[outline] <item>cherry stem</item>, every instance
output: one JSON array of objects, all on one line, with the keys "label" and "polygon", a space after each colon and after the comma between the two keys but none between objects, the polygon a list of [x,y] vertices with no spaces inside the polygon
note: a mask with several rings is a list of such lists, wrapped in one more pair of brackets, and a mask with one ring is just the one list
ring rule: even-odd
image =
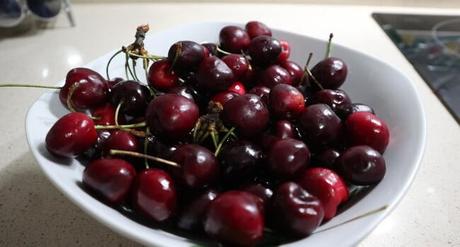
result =
[{"label": "cherry stem", "polygon": [[217,157],[219,154],[221,150],[223,145],[228,138],[229,138],[231,134],[232,135],[235,130],[235,127],[232,127],[226,134],[222,139],[218,145],[215,151],[215,156]]},{"label": "cherry stem", "polygon": [[112,61],[116,56],[122,52],[124,51],[122,50],[117,51],[114,55],[110,56],[112,57],[108,60],[106,67],[106,74],[107,80],[110,80],[109,71],[109,67]]},{"label": "cherry stem", "polygon": [[307,73],[310,78],[312,78],[313,82],[322,90],[324,89],[320,82],[316,79],[308,68],[305,68],[305,72]]},{"label": "cherry stem", "polygon": [[304,72],[300,81],[300,84],[304,84],[302,83],[304,82],[306,77],[308,74],[307,72],[309,64],[310,64],[313,54],[314,53],[310,52],[307,59],[306,63],[304,67]]},{"label": "cherry stem", "polygon": [[[144,154],[147,154],[148,150],[149,140],[148,136],[147,138],[144,138],[144,143],[143,148]],[[144,165],[146,169],[149,169],[150,168],[149,164],[148,159],[144,158]],[[146,130],[146,136],[151,134],[150,133],[150,132],[148,128]]]},{"label": "cherry stem", "polygon": [[114,129],[126,129],[139,128],[144,127],[146,126],[146,122],[142,122],[134,124],[120,125],[96,125],[95,128],[97,130]]},{"label": "cherry stem", "polygon": [[110,151],[110,155],[126,155],[139,158],[142,158],[158,162],[172,166],[179,167],[180,167],[178,163],[164,159],[154,156],[144,154],[136,152],[131,151],[119,150],[115,149],[111,149]]},{"label": "cherry stem", "polygon": [[120,101],[116,108],[115,113],[114,119],[115,121],[115,125],[118,126],[119,126],[118,118],[120,109],[124,102],[122,101]]},{"label": "cherry stem", "polygon": [[221,53],[226,55],[230,55],[233,54],[233,53],[226,51],[222,49],[218,46],[216,46],[217,51]]},{"label": "cherry stem", "polygon": [[66,104],[68,108],[71,112],[76,112],[76,110],[73,106],[72,101],[73,94],[74,94],[79,85],[79,83],[75,82],[69,89],[66,101]]},{"label": "cherry stem", "polygon": [[319,231],[314,232],[314,234],[326,231],[340,226],[351,222],[357,220],[371,215],[385,210],[388,208],[388,205],[385,205],[381,207],[370,211],[361,215],[359,215],[350,219],[333,226],[323,229]]},{"label": "cherry stem", "polygon": [[330,57],[331,52],[332,48],[332,43],[333,33],[330,33],[329,38],[329,40],[327,46],[325,57],[326,59]]},{"label": "cherry stem", "polygon": [[64,87],[56,86],[47,86],[41,85],[25,84],[21,84],[8,83],[4,84],[0,84],[0,88],[5,87],[23,88],[33,88],[50,89],[57,89],[59,90],[63,88]]}]

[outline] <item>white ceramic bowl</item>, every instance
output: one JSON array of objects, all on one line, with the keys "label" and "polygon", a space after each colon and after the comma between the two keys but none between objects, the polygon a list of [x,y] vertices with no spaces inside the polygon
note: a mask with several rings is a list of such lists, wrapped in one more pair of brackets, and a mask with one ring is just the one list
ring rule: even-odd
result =
[{"label": "white ceramic bowl", "polygon": [[[369,104],[374,107],[378,115],[388,123],[391,133],[391,141],[384,156],[387,164],[387,172],[385,177],[368,195],[348,209],[320,227],[318,231],[341,223],[362,214],[387,205],[387,209],[380,212],[322,232],[316,233],[307,238],[286,245],[289,246],[351,246],[363,239],[397,204],[408,189],[418,169],[421,160],[425,142],[425,119],[420,100],[413,85],[401,72],[384,62],[353,49],[335,45],[332,55],[344,59],[349,67],[349,75],[344,86],[353,101]],[[102,203],[82,190],[78,185],[82,178],[83,167],[76,159],[66,163],[49,155],[44,145],[45,136],[56,120],[68,112],[58,100],[58,93],[44,93],[29,110],[26,122],[27,136],[30,147],[38,163],[50,180],[67,197],[86,212],[113,230],[140,243],[153,246],[193,246],[191,242],[183,238],[167,232],[149,228],[134,221]],[[171,44],[179,40],[210,41],[217,41],[219,30],[230,23],[210,22],[184,25],[161,32],[149,33],[145,42],[148,50],[153,54],[166,55]],[[312,65],[316,63],[323,56],[326,45],[325,41],[274,29],[274,37],[288,41],[292,48],[291,59],[300,64],[304,64],[307,52],[311,51],[315,54]],[[108,53],[86,66],[105,75],[105,65],[112,53]],[[123,58],[113,60],[111,77],[124,75]],[[139,67],[139,74],[143,74]]]}]

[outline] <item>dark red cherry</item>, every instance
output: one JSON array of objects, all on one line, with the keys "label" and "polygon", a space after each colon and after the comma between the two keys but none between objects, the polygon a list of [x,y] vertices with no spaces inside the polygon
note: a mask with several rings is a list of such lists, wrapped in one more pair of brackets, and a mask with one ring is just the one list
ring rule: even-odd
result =
[{"label": "dark red cherry", "polygon": [[387,124],[383,120],[371,113],[367,112],[357,112],[350,115],[347,119],[345,123],[348,140],[351,145],[367,145],[373,148],[383,154],[389,142],[390,135],[389,130]]},{"label": "dark red cherry", "polygon": [[161,222],[167,220],[175,213],[177,196],[174,182],[169,175],[169,174],[162,170],[153,168],[154,169],[148,169],[140,172],[136,178],[133,188],[133,194],[132,203],[136,211],[156,222]]},{"label": "dark red cherry", "polygon": [[127,80],[129,81],[123,81],[118,83],[112,88],[111,93],[111,102],[116,108],[121,102],[120,113],[133,117],[139,117],[144,115],[147,105],[151,98],[149,89],[145,86],[136,81]]},{"label": "dark red cherry", "polygon": [[107,80],[107,83],[110,90],[113,86],[122,81],[124,81],[124,79],[120,77],[116,77],[110,80]]},{"label": "dark red cherry", "polygon": [[167,93],[180,95],[191,100],[195,102],[198,102],[199,100],[199,95],[197,91],[192,87],[188,86],[176,86],[178,87],[174,87],[167,90]]},{"label": "dark red cherry", "polygon": [[172,161],[178,163],[180,167],[174,170],[181,181],[184,184],[191,188],[195,188],[196,189],[205,187],[215,182],[218,177],[219,171],[219,164],[214,154],[204,147],[194,144],[185,144],[178,147],[172,156]]},{"label": "dark red cherry", "polygon": [[332,169],[336,169],[335,165],[336,161],[340,156],[340,152],[336,149],[330,148],[331,149],[326,149],[316,154],[312,157],[312,164],[316,166],[324,167]]},{"label": "dark red cherry", "polygon": [[263,86],[270,88],[272,88],[277,85],[280,84],[290,84],[292,83],[290,73],[282,67],[278,65],[271,65],[260,73],[259,76],[258,85]]},{"label": "dark red cherry", "polygon": [[156,89],[163,90],[172,88],[178,86],[179,82],[178,76],[172,69],[171,60],[166,59],[162,59],[155,62],[150,66],[147,78],[150,86]]},{"label": "dark red cherry", "polygon": [[217,196],[219,194],[213,190],[209,190],[199,196],[189,203],[183,210],[179,216],[178,222],[178,226],[183,229],[191,231],[199,231],[203,230],[203,223],[210,204]]},{"label": "dark red cherry", "polygon": [[286,84],[278,84],[272,88],[269,97],[269,102],[270,112],[275,116],[282,119],[295,119],[304,111],[305,105],[304,98],[301,92],[294,87],[290,85]]},{"label": "dark red cherry", "polygon": [[221,194],[215,199],[210,204],[204,224],[206,233],[211,236],[217,239],[218,241],[230,246],[254,246],[262,240],[264,225],[263,207],[259,198],[254,195],[247,192],[239,191],[229,191]]},{"label": "dark red cherry", "polygon": [[241,84],[243,83],[236,81],[238,82],[233,83],[228,89],[230,91],[237,93],[238,95],[242,95],[246,94],[246,89],[244,85],[245,84]]},{"label": "dark red cherry", "polygon": [[114,125],[115,123],[115,108],[110,104],[106,104],[101,106],[100,106],[93,109],[91,111],[93,118],[94,124],[99,125]]},{"label": "dark red cherry", "polygon": [[233,73],[235,78],[233,79],[237,80],[241,80],[245,78],[249,72],[250,68],[250,64],[248,60],[247,60],[245,56],[238,54],[231,54],[223,57],[222,56],[222,61],[231,69]]},{"label": "dark red cherry", "polygon": [[215,56],[211,56],[204,59],[200,65],[196,77],[199,87],[205,90],[215,91],[222,91],[227,89],[235,80],[234,75],[232,71],[222,60]]},{"label": "dark red cherry", "polygon": [[195,71],[199,65],[205,57],[205,48],[201,45],[193,41],[178,41],[171,46],[168,52],[168,60],[173,63],[173,69],[176,71]]},{"label": "dark red cherry", "polygon": [[375,115],[375,112],[373,108],[365,104],[359,103],[353,103],[352,106],[352,112],[366,112],[371,113]]},{"label": "dark red cherry", "polygon": [[201,45],[206,49],[208,53],[207,56],[219,56],[219,53],[217,47],[218,47],[217,44],[213,43],[202,43]]},{"label": "dark red cherry", "polygon": [[239,96],[240,95],[236,93],[231,91],[222,91],[213,96],[211,100],[215,103],[219,103],[222,106],[224,106],[226,102],[227,102],[235,97]]},{"label": "dark red cherry", "polygon": [[290,55],[291,49],[289,43],[287,41],[281,40],[280,42],[281,48],[281,52],[278,58],[278,63],[281,63],[287,61]]},{"label": "dark red cherry", "polygon": [[60,118],[51,128],[48,132],[45,141],[47,150],[54,155],[65,157],[73,157],[91,148],[96,142],[98,136],[93,121],[85,114],[77,112],[72,112]]},{"label": "dark red cherry", "polygon": [[240,140],[230,144],[223,149],[219,156],[220,164],[224,178],[225,179],[230,182],[240,182],[250,178],[254,176],[257,171],[262,163],[263,159],[263,153],[262,149],[258,146],[248,141]]},{"label": "dark red cherry", "polygon": [[277,60],[281,51],[281,45],[279,41],[269,36],[259,36],[252,39],[248,49],[248,53],[252,59],[252,63],[258,66],[265,67],[269,65],[274,64]]},{"label": "dark red cherry", "polygon": [[152,133],[166,138],[179,139],[187,135],[193,128],[199,117],[199,108],[194,102],[182,96],[174,94],[165,94],[154,98],[150,103],[146,112],[146,123]]},{"label": "dark red cherry", "polygon": [[302,130],[305,140],[309,143],[309,147],[321,148],[329,146],[334,144],[338,141],[341,131],[341,122],[340,118],[336,115],[328,105],[324,104],[315,104],[306,108],[299,118],[300,126]]},{"label": "dark red cherry", "polygon": [[344,178],[348,180],[352,183],[360,185],[370,185],[375,184],[381,181],[385,175],[386,169],[385,161],[379,152],[368,146],[355,146],[350,148],[345,151],[337,161],[337,166]]},{"label": "dark red cherry", "polygon": [[256,37],[264,35],[267,36],[272,36],[272,33],[270,29],[264,24],[260,22],[256,21],[251,21],[246,24],[245,28],[251,39],[255,38]]},{"label": "dark red cherry", "polygon": [[270,88],[263,86],[255,86],[257,87],[253,87],[249,92],[251,94],[253,94],[259,96],[264,104],[267,106],[269,105],[269,100]]},{"label": "dark red cherry", "polygon": [[272,189],[271,189],[264,185],[260,183],[255,183],[243,187],[242,190],[250,193],[260,198],[262,201],[264,205],[264,208],[267,208],[273,193]]},{"label": "dark red cherry", "polygon": [[165,159],[170,160],[173,154],[177,149],[177,145],[169,143],[154,136],[148,136],[150,137],[146,137],[147,153],[151,155]]},{"label": "dark red cherry", "polygon": [[241,53],[241,52],[246,50],[250,44],[251,40],[247,32],[243,29],[239,27],[235,26],[227,26],[223,28],[222,28],[219,34],[219,38],[221,47],[226,51],[232,53]]},{"label": "dark red cherry", "polygon": [[352,106],[351,101],[348,95],[342,90],[338,89],[334,90],[330,89],[325,89],[319,91],[314,94],[312,99],[314,104],[322,103],[323,104],[327,104],[340,118],[345,119],[352,111]]},{"label": "dark red cherry", "polygon": [[121,159],[100,159],[92,161],[88,164],[83,172],[83,184],[93,193],[107,203],[113,206],[118,205],[126,200],[128,196],[136,174],[134,167],[129,163]]},{"label": "dark red cherry", "polygon": [[252,136],[256,135],[261,132],[267,127],[269,119],[269,111],[265,105],[258,96],[251,94],[246,94],[234,98],[228,101],[225,105],[222,114],[223,119],[228,125],[236,127],[239,132],[244,136]]},{"label": "dark red cherry", "polygon": [[296,139],[298,138],[298,134],[296,132],[295,128],[292,124],[292,123],[286,120],[279,120],[275,122],[274,127],[275,136],[281,139],[285,139],[289,138]]},{"label": "dark red cherry", "polygon": [[111,149],[115,149],[119,150],[130,151],[136,152],[139,151],[139,147],[140,147],[138,139],[133,135],[126,131],[122,130],[117,130],[112,133],[109,138],[105,141],[104,142],[102,146],[104,155],[109,155]]},{"label": "dark red cherry", "polygon": [[324,220],[326,221],[330,219],[336,215],[337,210],[338,206],[348,200],[348,189],[345,183],[342,178],[333,171],[326,168],[316,167],[314,168],[310,168],[302,172],[298,178],[297,183],[304,189],[315,196],[320,200],[324,210]]},{"label": "dark red cherry", "polygon": [[348,70],[346,65],[344,61],[338,58],[330,57],[321,61],[313,67],[311,71],[313,75],[321,84],[323,88],[328,89],[336,89],[340,87],[344,82],[347,76]]},{"label": "dark red cherry", "polygon": [[304,73],[303,68],[301,67],[296,63],[293,61],[288,60],[281,62],[280,65],[282,67],[289,73],[291,79],[292,85],[297,86],[301,83],[302,77],[303,79]]},{"label": "dark red cherry", "polygon": [[272,210],[271,214],[273,217],[277,228],[289,234],[301,237],[305,237],[309,235],[319,226],[323,219],[324,215],[324,211],[319,199],[305,190],[300,186],[293,182],[285,182],[276,189],[272,198]]},{"label": "dark red cherry", "polygon": [[270,149],[267,155],[267,160],[269,167],[270,171],[275,175],[282,178],[288,178],[293,177],[296,173],[305,168],[309,165],[310,161],[310,152],[307,146],[301,141],[289,138],[276,141]]},{"label": "dark red cherry", "polygon": [[93,70],[86,68],[74,68],[67,73],[65,84],[62,88],[59,93],[59,98],[63,105],[67,106],[67,99],[69,95],[71,88],[74,90],[71,97],[71,101],[72,107],[80,110],[84,110],[91,109],[98,106],[102,105],[108,101],[108,93],[109,87],[107,82],[100,74]]}]

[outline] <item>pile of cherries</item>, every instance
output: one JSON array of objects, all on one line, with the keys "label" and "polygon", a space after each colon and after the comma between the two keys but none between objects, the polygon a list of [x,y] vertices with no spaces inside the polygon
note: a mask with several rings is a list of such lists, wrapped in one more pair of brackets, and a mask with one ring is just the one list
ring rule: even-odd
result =
[{"label": "pile of cherries", "polygon": [[328,56],[310,69],[308,64],[303,68],[289,58],[291,48],[288,42],[274,38],[270,29],[262,23],[253,20],[244,27],[226,26],[219,32],[219,43],[200,44],[193,41],[178,41],[171,46],[167,57],[156,59],[146,72],[148,84],[135,80],[107,79],[91,69],[77,67],[68,72],[65,84],[60,91],[60,101],[73,111],[59,119],[46,135],[46,147],[52,155],[69,158],[78,157],[84,159],[83,185],[87,191],[105,203],[115,208],[123,207],[131,209],[135,215],[155,225],[172,227],[200,236],[208,236],[225,245],[234,246],[254,246],[262,243],[267,232],[276,232],[293,239],[309,236],[321,223],[331,219],[350,196],[350,186],[362,186],[375,185],[384,178],[385,162],[382,156],[389,142],[389,131],[385,122],[378,117],[369,105],[352,103],[345,91],[338,89],[347,78],[347,66],[343,60]]}]

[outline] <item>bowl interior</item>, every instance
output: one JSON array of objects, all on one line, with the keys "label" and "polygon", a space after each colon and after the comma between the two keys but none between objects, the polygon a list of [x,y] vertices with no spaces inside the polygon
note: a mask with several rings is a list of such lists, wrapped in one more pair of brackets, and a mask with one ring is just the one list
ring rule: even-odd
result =
[{"label": "bowl interior", "polygon": [[[403,74],[388,64],[354,50],[334,44],[333,56],[342,58],[349,66],[349,75],[343,87],[350,96],[353,102],[365,103],[374,107],[376,113],[388,123],[391,133],[391,140],[388,148],[384,155],[387,166],[386,176],[372,191],[361,200],[319,228],[316,233],[305,239],[287,244],[289,246],[305,245],[316,246],[347,246],[355,244],[370,232],[391,210],[406,192],[416,173],[422,156],[425,140],[425,120],[421,104],[413,85]],[[83,167],[77,160],[59,160],[49,155],[44,146],[45,137],[49,129],[59,117],[68,112],[59,102],[58,93],[45,93],[31,108],[27,116],[26,125],[27,136],[30,147],[38,163],[51,181],[71,200],[85,211],[104,224],[121,234],[144,244],[159,246],[193,246],[194,244],[183,238],[161,230],[150,228],[138,223],[100,202],[88,194],[78,186],[82,178]],[[160,32],[148,33],[145,45],[151,54],[166,55],[171,44],[179,40],[210,41],[217,41],[220,28],[230,23],[211,22],[184,25]],[[291,59],[303,66],[309,51],[315,53],[311,65],[323,58],[326,42],[300,35],[274,29],[274,36],[289,42],[292,48]],[[85,66],[93,69],[105,75],[105,64],[114,52],[111,52]],[[386,210],[325,231],[320,231],[383,206],[389,206]],[[112,61],[110,77],[124,76],[124,60],[120,57]],[[142,68],[138,66],[138,74],[144,82],[145,77]]]}]

